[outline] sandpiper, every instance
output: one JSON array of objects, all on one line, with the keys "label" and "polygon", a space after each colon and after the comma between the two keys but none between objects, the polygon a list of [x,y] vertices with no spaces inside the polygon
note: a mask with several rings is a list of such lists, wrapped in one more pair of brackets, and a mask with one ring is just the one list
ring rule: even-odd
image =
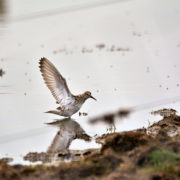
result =
[{"label": "sandpiper", "polygon": [[56,121],[49,123],[45,123],[48,125],[52,125],[57,127],[60,129],[57,133],[47,151],[47,153],[54,153],[65,150],[68,150],[70,145],[73,140],[78,139],[82,139],[86,141],[91,141],[91,137],[87,134],[86,133],[82,128],[79,123],[78,123],[74,120],[69,118],[65,118],[60,120],[54,120]]},{"label": "sandpiper", "polygon": [[56,114],[61,116],[70,117],[74,114],[79,111],[81,107],[88,98],[92,98],[92,99],[96,100],[91,94],[91,92],[87,91],[82,94],[76,96],[71,93],[68,87],[65,79],[56,68],[49,60],[44,57],[42,58],[41,58],[39,63],[40,65],[39,67],[46,85],[49,89],[56,100],[57,104],[61,105],[55,110],[47,111],[47,113],[51,113]]}]

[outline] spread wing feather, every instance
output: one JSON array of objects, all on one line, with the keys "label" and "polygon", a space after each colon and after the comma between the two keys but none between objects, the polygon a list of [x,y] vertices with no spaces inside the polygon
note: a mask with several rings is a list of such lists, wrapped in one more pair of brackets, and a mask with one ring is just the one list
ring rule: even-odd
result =
[{"label": "spread wing feather", "polygon": [[59,72],[53,64],[47,59],[43,57],[44,58],[41,58],[39,63],[40,65],[39,67],[46,85],[48,85],[47,86],[56,100],[60,105],[62,107],[72,103],[75,100],[73,95],[71,93],[68,87],[65,79]]}]

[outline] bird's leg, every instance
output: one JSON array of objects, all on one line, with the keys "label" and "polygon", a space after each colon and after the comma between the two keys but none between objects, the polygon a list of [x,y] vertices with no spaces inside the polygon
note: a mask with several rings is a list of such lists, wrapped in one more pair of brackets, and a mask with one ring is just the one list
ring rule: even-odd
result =
[{"label": "bird's leg", "polygon": [[116,127],[114,123],[114,121],[111,125],[110,123],[110,128],[109,126],[106,130],[107,133],[115,133],[116,131]]},{"label": "bird's leg", "polygon": [[106,131],[108,134],[112,133],[112,125],[109,126],[111,127],[107,127]]},{"label": "bird's leg", "polygon": [[111,125],[109,129],[111,134],[113,131],[113,126]]},{"label": "bird's leg", "polygon": [[81,116],[87,116],[89,114],[85,112],[79,112],[79,116],[83,115]]},{"label": "bird's leg", "polygon": [[113,130],[114,134],[116,131],[116,127],[114,121],[112,125],[114,132]]},{"label": "bird's leg", "polygon": [[109,130],[109,129],[107,126],[106,131],[107,134]]}]

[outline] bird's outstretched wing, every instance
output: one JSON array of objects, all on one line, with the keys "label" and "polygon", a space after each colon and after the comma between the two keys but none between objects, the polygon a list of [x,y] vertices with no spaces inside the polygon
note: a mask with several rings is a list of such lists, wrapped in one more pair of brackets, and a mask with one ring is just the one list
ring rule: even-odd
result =
[{"label": "bird's outstretched wing", "polygon": [[67,150],[69,147],[72,141],[76,138],[76,134],[72,131],[72,132],[64,130],[65,129],[60,129],[62,130],[58,131],[51,144],[48,148],[47,152],[52,153],[56,153],[63,150]]},{"label": "bird's outstretched wing", "polygon": [[44,58],[41,58],[39,63],[40,65],[40,70],[42,74],[44,80],[47,86],[56,100],[60,105],[60,107],[66,106],[66,105],[70,104],[75,101],[75,99],[73,95],[71,93],[68,87],[65,79],[59,72],[53,64],[47,59],[43,57]]},{"label": "bird's outstretched wing", "polygon": [[68,149],[71,143],[74,139],[82,139],[86,141],[90,141],[91,139],[92,138],[88,135],[86,133],[82,128],[79,123],[74,120],[73,120],[69,118],[65,118],[60,120],[55,120],[54,122],[46,123],[48,125],[52,125],[60,128],[60,129],[53,140],[49,148],[48,147],[48,152],[57,152],[63,150]]}]

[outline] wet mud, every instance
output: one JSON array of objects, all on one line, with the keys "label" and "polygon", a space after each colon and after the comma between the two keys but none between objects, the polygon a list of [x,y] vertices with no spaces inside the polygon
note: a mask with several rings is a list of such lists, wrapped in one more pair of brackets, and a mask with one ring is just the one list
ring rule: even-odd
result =
[{"label": "wet mud", "polygon": [[6,73],[5,72],[1,67],[0,70],[0,77],[4,77],[2,76]]}]

